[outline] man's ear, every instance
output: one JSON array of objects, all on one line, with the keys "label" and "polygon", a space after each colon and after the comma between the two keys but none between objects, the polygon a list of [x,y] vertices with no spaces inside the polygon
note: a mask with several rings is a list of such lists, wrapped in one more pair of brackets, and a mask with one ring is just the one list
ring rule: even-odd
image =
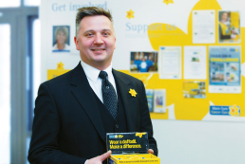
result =
[{"label": "man's ear", "polygon": [[78,43],[78,39],[75,35],[74,40],[76,47],[77,50],[80,50]]},{"label": "man's ear", "polygon": [[116,49],[116,37],[115,40],[115,48],[113,49]]}]

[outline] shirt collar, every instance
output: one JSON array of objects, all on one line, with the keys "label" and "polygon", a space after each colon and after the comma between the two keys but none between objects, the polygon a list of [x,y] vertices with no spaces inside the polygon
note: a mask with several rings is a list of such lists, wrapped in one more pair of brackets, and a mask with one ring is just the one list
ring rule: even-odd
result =
[{"label": "shirt collar", "polygon": [[[95,82],[99,79],[99,76],[100,70],[96,68],[91,66],[92,65],[89,65],[81,60],[81,66],[83,67],[86,77],[92,81]],[[108,75],[108,79],[114,78],[113,77],[112,70],[112,64],[109,64],[111,65],[104,70],[102,71],[106,71]]]}]

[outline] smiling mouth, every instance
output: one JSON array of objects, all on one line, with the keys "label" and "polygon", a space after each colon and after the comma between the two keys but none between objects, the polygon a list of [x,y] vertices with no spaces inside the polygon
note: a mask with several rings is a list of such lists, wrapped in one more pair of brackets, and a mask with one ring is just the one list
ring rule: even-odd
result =
[{"label": "smiling mouth", "polygon": [[93,48],[90,50],[95,51],[101,51],[106,49],[104,48],[98,48],[100,49],[96,48]]}]

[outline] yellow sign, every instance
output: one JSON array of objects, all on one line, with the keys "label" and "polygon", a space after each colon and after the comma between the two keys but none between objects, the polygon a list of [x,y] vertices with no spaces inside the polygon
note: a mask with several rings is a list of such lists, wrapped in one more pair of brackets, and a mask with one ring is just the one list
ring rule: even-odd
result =
[{"label": "yellow sign", "polygon": [[64,65],[61,61],[60,63],[57,63],[57,69],[49,69],[47,72],[47,80],[50,80],[65,73],[69,71],[69,70],[64,69]]}]

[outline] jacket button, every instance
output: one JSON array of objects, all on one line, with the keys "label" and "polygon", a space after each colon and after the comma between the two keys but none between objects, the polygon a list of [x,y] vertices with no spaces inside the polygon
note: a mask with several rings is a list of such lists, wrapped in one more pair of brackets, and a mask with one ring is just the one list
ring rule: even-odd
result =
[{"label": "jacket button", "polygon": [[117,123],[115,126],[118,130],[119,126]]}]

